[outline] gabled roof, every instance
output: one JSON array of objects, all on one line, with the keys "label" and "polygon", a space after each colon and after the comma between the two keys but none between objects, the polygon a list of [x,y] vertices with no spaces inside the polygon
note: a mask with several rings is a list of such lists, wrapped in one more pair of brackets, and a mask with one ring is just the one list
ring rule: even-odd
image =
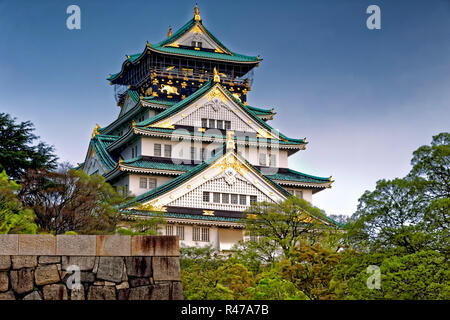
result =
[{"label": "gabled roof", "polygon": [[273,180],[294,181],[298,182],[317,183],[326,183],[331,182],[331,178],[321,177],[311,175],[296,171],[291,169],[285,168],[283,168],[276,173],[272,175],[266,175]]},{"label": "gabled roof", "polygon": [[[140,53],[129,55],[122,65],[121,71],[108,77],[107,80],[112,81],[116,80],[124,70],[125,65],[128,63],[135,65],[139,61],[147,54],[147,50],[168,54],[175,55],[189,56],[189,57],[210,59],[220,61],[257,64],[261,59],[256,56],[249,56],[233,52],[224,45],[203,25],[202,21],[195,21],[195,19],[191,19],[171,36],[154,45],[147,42],[145,49]],[[219,52],[199,50],[169,46],[168,45],[174,42],[195,27],[198,24],[208,35],[211,38],[222,48],[224,52]]]},{"label": "gabled roof", "polygon": [[[150,126],[167,118],[181,111],[192,103],[206,94],[217,85],[221,87],[227,94],[229,98],[237,104],[257,123],[262,127],[270,132],[274,133],[280,137],[280,139],[289,142],[300,144],[308,144],[304,139],[299,139],[289,138],[273,128],[259,117],[254,110],[258,108],[250,108],[242,103],[235,97],[224,87],[219,84],[221,83],[215,83],[212,79],[207,82],[199,89],[191,95],[175,104],[171,107],[156,116],[146,120],[137,124],[137,127],[141,128]],[[260,111],[263,109],[257,109]]]},{"label": "gabled roof", "polygon": [[268,178],[260,174],[260,171],[252,165],[246,160],[242,157],[233,151],[229,151],[224,154],[220,153],[220,152],[206,161],[196,166],[192,169],[172,180],[158,187],[138,196],[130,202],[122,206],[123,208],[127,208],[131,206],[135,203],[142,203],[156,198],[174,189],[216,163],[220,158],[228,156],[229,153],[233,153],[235,157],[239,159],[243,162],[257,174],[259,175],[283,195],[288,198],[291,194],[275,182]]},{"label": "gabled roof", "polygon": [[113,159],[106,149],[111,143],[118,139],[118,136],[115,136],[98,134],[92,138],[90,143],[92,148],[95,152],[103,165],[109,170],[113,169],[117,161]]}]

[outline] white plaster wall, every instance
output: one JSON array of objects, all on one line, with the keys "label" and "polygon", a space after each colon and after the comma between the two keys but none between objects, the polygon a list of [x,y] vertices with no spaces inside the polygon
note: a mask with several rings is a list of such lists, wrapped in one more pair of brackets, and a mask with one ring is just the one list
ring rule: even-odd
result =
[{"label": "white plaster wall", "polygon": [[129,179],[128,183],[130,192],[137,196],[146,192],[150,191],[152,189],[146,188],[148,189],[140,188],[140,178],[142,177],[149,178],[153,178],[157,179],[156,187],[158,187],[163,184],[168,182],[174,178],[174,177],[161,176],[155,175],[135,174],[130,174],[128,177]]}]

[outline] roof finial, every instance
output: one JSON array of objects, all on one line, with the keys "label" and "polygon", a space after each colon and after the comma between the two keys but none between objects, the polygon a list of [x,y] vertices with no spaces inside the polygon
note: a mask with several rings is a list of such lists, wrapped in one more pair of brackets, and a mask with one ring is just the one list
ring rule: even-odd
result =
[{"label": "roof finial", "polygon": [[214,82],[220,82],[220,77],[216,68],[215,66],[214,68]]},{"label": "roof finial", "polygon": [[195,21],[199,21],[201,20],[198,7],[197,4],[197,2],[194,9],[194,19]]},{"label": "roof finial", "polygon": [[90,139],[94,139],[95,136],[99,134],[98,129],[100,129],[100,127],[97,123],[94,129],[92,134],[92,138]]},{"label": "roof finial", "polygon": [[167,37],[171,37],[172,35],[172,30],[171,26],[169,26],[169,30],[167,36]]}]

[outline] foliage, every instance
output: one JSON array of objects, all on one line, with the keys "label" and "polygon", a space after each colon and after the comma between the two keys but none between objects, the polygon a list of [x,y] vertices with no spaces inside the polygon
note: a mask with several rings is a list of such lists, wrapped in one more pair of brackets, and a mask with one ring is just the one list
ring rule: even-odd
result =
[{"label": "foliage", "polygon": [[433,137],[432,146],[423,146],[414,152],[412,162],[413,167],[410,173],[404,178],[400,179],[378,181],[374,191],[366,191],[359,200],[358,208],[352,219],[355,221],[348,232],[348,243],[362,250],[387,250],[399,248],[410,254],[425,249],[437,250],[449,254],[450,242],[449,228],[450,216],[450,134],[442,133]]},{"label": "foliage", "polygon": [[81,171],[70,170],[66,166],[56,173],[42,169],[29,171],[21,178],[22,188],[18,194],[24,205],[33,209],[36,215],[36,222],[40,231],[58,234],[63,234],[68,231],[72,231],[82,234],[113,233],[121,216],[117,206],[125,200],[120,194],[99,175],[88,175]]},{"label": "foliage", "polygon": [[[428,299],[450,299],[450,265],[447,256],[432,250],[422,250],[406,255],[394,250],[384,252],[368,253],[347,252],[343,257],[342,261],[336,268],[332,284],[338,299],[396,299],[417,300]],[[372,265],[380,267],[381,289],[370,289],[367,285],[368,275],[367,268]]]},{"label": "foliage", "polygon": [[305,241],[292,252],[291,251],[292,258],[288,260],[283,260],[280,266],[282,271],[283,277],[296,285],[297,289],[303,292],[310,300],[323,299],[330,299],[334,298],[334,292],[330,288],[330,283],[333,277],[333,272],[335,267],[340,261],[340,254],[323,247],[318,243],[311,245]]},{"label": "foliage", "polygon": [[321,222],[328,219],[323,212],[306,201],[297,197],[291,197],[286,200],[278,203],[261,202],[253,204],[249,209],[244,212],[247,232],[251,235],[262,238],[274,243],[281,249],[284,256],[289,257],[291,251],[296,247],[300,240],[306,237],[311,240],[317,240],[322,235],[324,231],[331,229]]},{"label": "foliage", "polygon": [[22,204],[17,197],[16,193],[21,187],[15,182],[9,179],[4,170],[0,174],[0,234],[17,233],[22,233],[35,234],[38,226],[33,222],[35,217],[33,211],[28,209],[24,209]]},{"label": "foliage", "polygon": [[54,154],[54,148],[42,142],[32,145],[39,138],[33,134],[34,128],[33,124],[29,121],[17,123],[15,118],[11,118],[10,114],[0,113],[0,171],[5,170],[8,175],[15,180],[19,180],[22,175],[29,169],[38,169],[42,168],[49,169],[55,169],[57,158]]},{"label": "foliage", "polygon": [[119,226],[117,233],[124,235],[132,235],[130,236],[139,235],[157,235],[159,229],[166,224],[163,212],[153,212],[153,215],[150,217],[136,217],[133,212],[123,212],[122,215],[123,225]]}]

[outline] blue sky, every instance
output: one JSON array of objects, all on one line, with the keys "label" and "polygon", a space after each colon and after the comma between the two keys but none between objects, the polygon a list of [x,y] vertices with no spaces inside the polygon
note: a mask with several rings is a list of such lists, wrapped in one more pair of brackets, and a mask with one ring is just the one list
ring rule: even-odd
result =
[{"label": "blue sky", "polygon": [[[290,137],[306,138],[310,142],[307,149],[290,158],[290,168],[321,176],[333,175],[334,187],[314,195],[314,204],[332,214],[350,214],[355,211],[358,199],[364,191],[373,189],[377,180],[404,176],[410,169],[411,154],[418,146],[431,142],[431,135],[450,130],[450,0],[413,1],[339,0],[253,1],[197,1],[204,24],[231,50],[250,55],[260,55],[264,60],[256,70],[252,90],[249,94],[249,105],[276,109],[277,115],[271,124]],[[166,37],[169,24],[175,30],[193,17],[194,1],[86,1],[82,0],[24,1],[0,1],[0,112],[7,112],[22,121],[32,120],[42,140],[55,146],[59,159],[75,163],[83,161],[95,123],[105,126],[117,117],[119,109],[115,104],[113,89],[105,79],[109,73],[118,72],[126,54],[141,53],[147,40],[154,44]],[[81,30],[67,30],[66,25],[66,9],[71,3],[81,7]],[[368,30],[366,26],[366,8],[373,3],[381,7],[381,30]]]}]

